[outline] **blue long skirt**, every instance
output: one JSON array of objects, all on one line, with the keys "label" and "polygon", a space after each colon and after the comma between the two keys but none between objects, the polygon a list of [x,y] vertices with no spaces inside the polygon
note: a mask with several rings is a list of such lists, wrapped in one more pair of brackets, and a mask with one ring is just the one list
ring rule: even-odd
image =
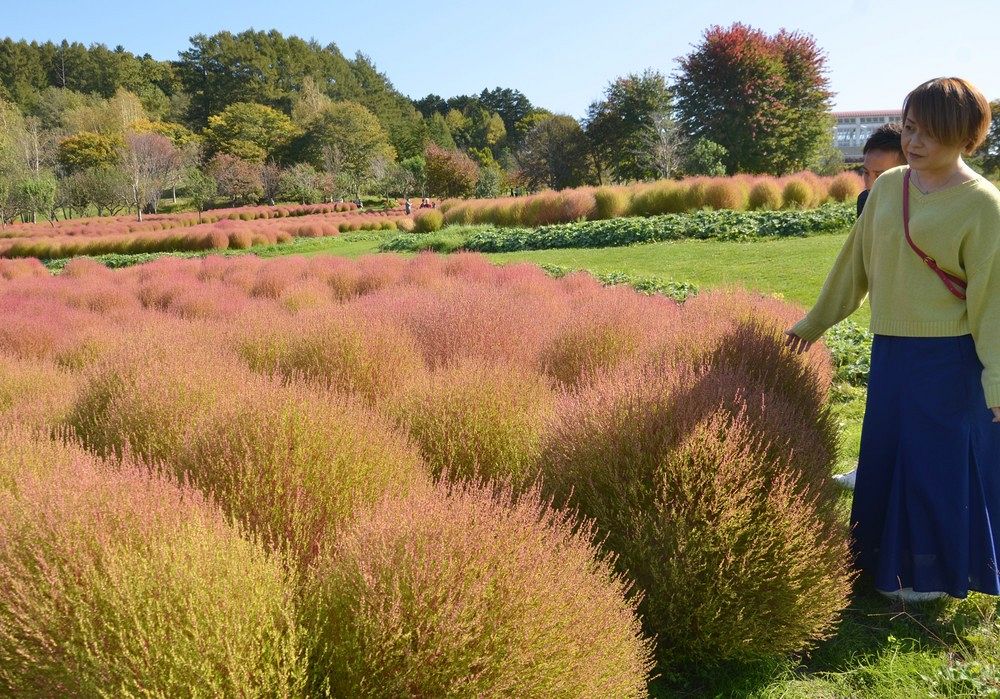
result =
[{"label": "blue long skirt", "polygon": [[920,592],[942,591],[961,599],[971,590],[1000,595],[998,559],[1000,552],[1000,424],[993,423],[981,383],[982,368],[971,336],[935,338],[878,336],[874,339],[866,409],[851,519],[855,560],[861,571],[874,577],[875,587],[884,591],[908,587]]}]

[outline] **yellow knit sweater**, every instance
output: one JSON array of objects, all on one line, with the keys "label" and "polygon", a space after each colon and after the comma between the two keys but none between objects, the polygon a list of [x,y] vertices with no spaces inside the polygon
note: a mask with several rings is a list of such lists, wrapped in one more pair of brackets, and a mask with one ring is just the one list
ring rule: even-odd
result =
[{"label": "yellow knit sweater", "polygon": [[809,342],[817,339],[830,327],[853,313],[870,294],[872,332],[876,334],[915,337],[959,336],[971,333],[980,359],[985,368],[982,378],[987,403],[989,407],[1000,406],[1000,191],[983,177],[925,195],[910,183],[910,234],[916,245],[935,260],[942,269],[967,281],[968,286],[964,302],[950,293],[941,280],[906,243],[902,217],[902,187],[905,166],[887,171],[876,180],[862,214],[853,228],[830,273],[814,307],[791,331]]}]

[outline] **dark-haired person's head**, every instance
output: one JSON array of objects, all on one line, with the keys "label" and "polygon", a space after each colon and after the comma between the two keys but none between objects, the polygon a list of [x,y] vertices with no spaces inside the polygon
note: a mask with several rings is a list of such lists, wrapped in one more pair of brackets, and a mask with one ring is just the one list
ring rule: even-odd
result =
[{"label": "dark-haired person's head", "polygon": [[901,143],[901,124],[890,123],[881,126],[873,132],[864,145],[862,173],[865,189],[869,190],[877,177],[887,170],[907,163]]}]

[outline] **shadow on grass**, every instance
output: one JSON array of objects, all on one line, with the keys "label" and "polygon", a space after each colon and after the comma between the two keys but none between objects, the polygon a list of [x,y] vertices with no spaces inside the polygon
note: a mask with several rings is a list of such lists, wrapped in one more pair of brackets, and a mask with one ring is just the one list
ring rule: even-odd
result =
[{"label": "shadow on grass", "polygon": [[992,666],[998,658],[997,620],[1000,615],[1000,603],[997,598],[974,594],[964,601],[947,599],[921,605],[906,605],[888,600],[873,590],[870,580],[861,579],[834,635],[800,657],[764,660],[750,663],[730,662],[698,667],[659,668],[660,677],[650,685],[650,696],[658,699],[708,697],[833,697],[960,696],[1000,696]]}]

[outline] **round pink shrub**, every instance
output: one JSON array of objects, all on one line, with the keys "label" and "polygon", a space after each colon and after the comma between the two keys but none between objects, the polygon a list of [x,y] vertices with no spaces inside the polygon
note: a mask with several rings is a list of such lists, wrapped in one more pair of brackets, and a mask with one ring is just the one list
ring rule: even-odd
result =
[{"label": "round pink shrub", "polygon": [[288,696],[300,693],[303,668],[293,606],[292,584],[280,563],[246,538],[195,490],[170,483],[134,465],[111,469],[76,450],[0,431],[0,693],[13,696],[97,696],[109,691],[122,695],[179,696],[190,694],[192,686],[216,696]]},{"label": "round pink shrub", "polygon": [[314,691],[326,686],[337,696],[593,697],[645,697],[652,644],[642,636],[629,587],[594,546],[595,529],[568,514],[547,508],[534,492],[516,499],[507,491],[464,485],[421,490],[404,499],[388,499],[354,521],[338,540],[336,550],[319,562],[305,595],[303,623],[310,646],[310,686]]}]

